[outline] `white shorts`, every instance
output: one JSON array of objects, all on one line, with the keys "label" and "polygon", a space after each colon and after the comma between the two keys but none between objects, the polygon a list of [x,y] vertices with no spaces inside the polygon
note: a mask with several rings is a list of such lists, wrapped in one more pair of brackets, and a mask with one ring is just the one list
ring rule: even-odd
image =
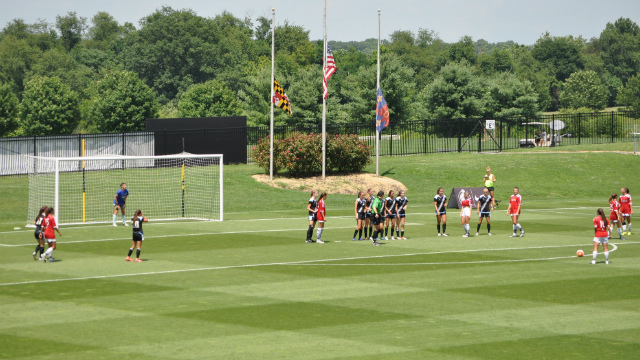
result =
[{"label": "white shorts", "polygon": [[50,239],[46,239],[45,237],[45,239],[47,243],[56,242],[56,238]]},{"label": "white shorts", "polygon": [[462,209],[461,217],[470,217],[470,215],[471,209],[468,207],[466,207]]},{"label": "white shorts", "polygon": [[621,213],[621,217],[630,217],[631,215],[632,214],[626,213]]},{"label": "white shorts", "polygon": [[594,243],[603,244],[607,244],[608,242],[608,237],[594,237],[593,241]]}]

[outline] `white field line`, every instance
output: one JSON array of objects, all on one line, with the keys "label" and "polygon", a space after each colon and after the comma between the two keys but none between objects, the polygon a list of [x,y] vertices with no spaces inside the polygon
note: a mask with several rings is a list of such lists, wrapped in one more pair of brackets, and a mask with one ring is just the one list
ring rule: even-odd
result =
[{"label": "white field line", "polygon": [[[279,232],[303,231],[305,229],[297,228],[295,229],[283,229],[261,230],[232,231],[224,232],[213,232],[199,233],[185,234],[163,235],[155,235],[147,238],[152,239],[195,236],[216,235],[235,234],[256,233]],[[62,240],[57,243],[63,245],[80,243],[103,242],[114,241],[131,240],[130,236],[125,238],[94,239],[88,240],[66,241]],[[36,242],[31,242],[24,244],[4,244],[0,243],[0,246],[5,247],[16,247],[33,246]],[[355,226],[349,226],[347,227],[331,227],[327,229],[355,229]],[[404,225],[425,225],[418,223],[408,223]]]},{"label": "white field line", "polygon": [[[386,258],[425,255],[433,255],[455,253],[465,253],[489,251],[495,251],[522,250],[551,248],[572,247],[576,247],[581,245],[557,245],[555,246],[525,247],[519,248],[485,249],[479,249],[421,253],[393,254],[357,257],[337,258],[299,261],[236,265],[226,266],[184,269],[136,273],[107,275],[84,277],[41,280],[7,283],[0,283],[0,286],[11,286],[60,282],[130,277],[152,275],[182,273],[189,272],[222,270],[231,269],[276,266],[307,265],[309,264],[339,261],[371,259],[378,258]],[[445,262],[441,263],[415,263],[419,265],[427,264],[432,265],[466,264],[470,262]],[[542,259],[522,260],[520,261],[534,261],[560,259],[574,258],[578,256],[570,256],[568,257],[558,257]],[[504,262],[504,260],[490,261],[480,262],[478,263]],[[640,242],[626,242],[623,244],[639,244]],[[368,265],[397,265],[395,264],[365,264]],[[610,244],[615,247],[612,251],[618,250],[616,244]]]}]

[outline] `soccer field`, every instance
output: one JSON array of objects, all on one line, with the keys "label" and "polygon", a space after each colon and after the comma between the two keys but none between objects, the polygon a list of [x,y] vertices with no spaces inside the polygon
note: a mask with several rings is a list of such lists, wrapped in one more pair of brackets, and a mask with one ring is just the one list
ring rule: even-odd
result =
[{"label": "soccer field", "polygon": [[[640,221],[627,241],[612,240],[609,266],[599,254],[597,265],[589,265],[593,237],[592,222],[597,207],[605,207],[609,192],[619,191],[621,181],[634,191],[640,187],[638,158],[621,155],[577,154],[569,165],[563,155],[500,154],[482,159],[473,154],[428,156],[381,159],[381,169],[408,186],[407,240],[383,241],[383,246],[375,247],[368,241],[351,241],[355,222],[352,216],[352,196],[328,196],[328,219],[323,238],[327,244],[305,244],[307,193],[268,188],[245,178],[260,170],[251,166],[225,167],[225,222],[152,222],[146,225],[141,264],[123,261],[131,242],[131,228],[96,225],[63,227],[55,264],[30,259],[35,243],[31,230],[11,230],[24,216],[0,218],[0,358],[41,359],[331,359],[638,359],[640,344]],[[478,237],[464,238],[456,211],[450,212],[446,238],[436,236],[431,200],[437,184],[457,186],[465,175],[479,178],[488,162],[495,171],[502,200],[516,182],[525,198],[521,222],[526,237],[510,239],[511,227],[505,203],[492,216],[492,236],[487,236],[484,224]],[[625,179],[607,182],[606,176],[567,181],[568,173],[588,174],[591,164],[606,166],[605,172],[615,170],[624,160],[629,164]],[[239,205],[232,200],[245,196],[266,199],[268,205]],[[6,188],[22,188],[20,179],[1,179]],[[527,172],[547,174],[543,182]],[[471,229],[474,234],[477,218],[473,211]],[[576,258],[577,249],[585,250],[585,258]],[[283,201],[269,207],[270,201],[283,197]],[[524,161],[530,166],[526,170],[516,167]],[[450,170],[445,174],[434,163]]]}]

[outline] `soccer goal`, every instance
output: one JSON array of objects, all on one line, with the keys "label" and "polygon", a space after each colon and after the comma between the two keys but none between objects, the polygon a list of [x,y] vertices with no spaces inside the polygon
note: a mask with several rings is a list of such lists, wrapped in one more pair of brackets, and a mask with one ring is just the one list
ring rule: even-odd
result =
[{"label": "soccer goal", "polygon": [[28,225],[32,224],[41,206],[54,206],[57,224],[80,224],[112,222],[114,197],[122,182],[126,182],[129,193],[126,202],[126,216],[129,220],[138,208],[151,220],[179,220],[184,219],[223,220],[223,154],[196,155],[184,153],[175,155],[157,156],[110,156],[47,158],[43,157],[28,157],[29,189]]}]

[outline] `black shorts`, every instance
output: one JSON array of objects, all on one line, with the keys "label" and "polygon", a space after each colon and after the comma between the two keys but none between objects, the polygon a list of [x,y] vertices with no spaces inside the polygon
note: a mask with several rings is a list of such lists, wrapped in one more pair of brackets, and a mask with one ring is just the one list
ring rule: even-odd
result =
[{"label": "black shorts", "polygon": [[479,216],[480,218],[484,217],[489,218],[491,217],[491,213],[489,212],[480,212]]},{"label": "black shorts", "polygon": [[357,219],[360,220],[365,220],[365,213],[358,213],[357,215]]},{"label": "black shorts", "polygon": [[378,225],[384,222],[384,218],[380,217],[376,218],[374,213],[371,219],[373,225]]},{"label": "black shorts", "polygon": [[40,239],[42,238],[40,237],[42,233],[41,230],[36,230],[34,233],[35,239],[39,240]]},{"label": "black shorts", "polygon": [[494,187],[487,187],[487,188],[489,192],[494,191]]},{"label": "black shorts", "polygon": [[400,212],[399,214],[398,212],[398,217],[401,218],[405,218],[406,214],[404,212]]},{"label": "black shorts", "polygon": [[142,241],[144,240],[143,233],[137,232],[133,232],[133,241]]}]

